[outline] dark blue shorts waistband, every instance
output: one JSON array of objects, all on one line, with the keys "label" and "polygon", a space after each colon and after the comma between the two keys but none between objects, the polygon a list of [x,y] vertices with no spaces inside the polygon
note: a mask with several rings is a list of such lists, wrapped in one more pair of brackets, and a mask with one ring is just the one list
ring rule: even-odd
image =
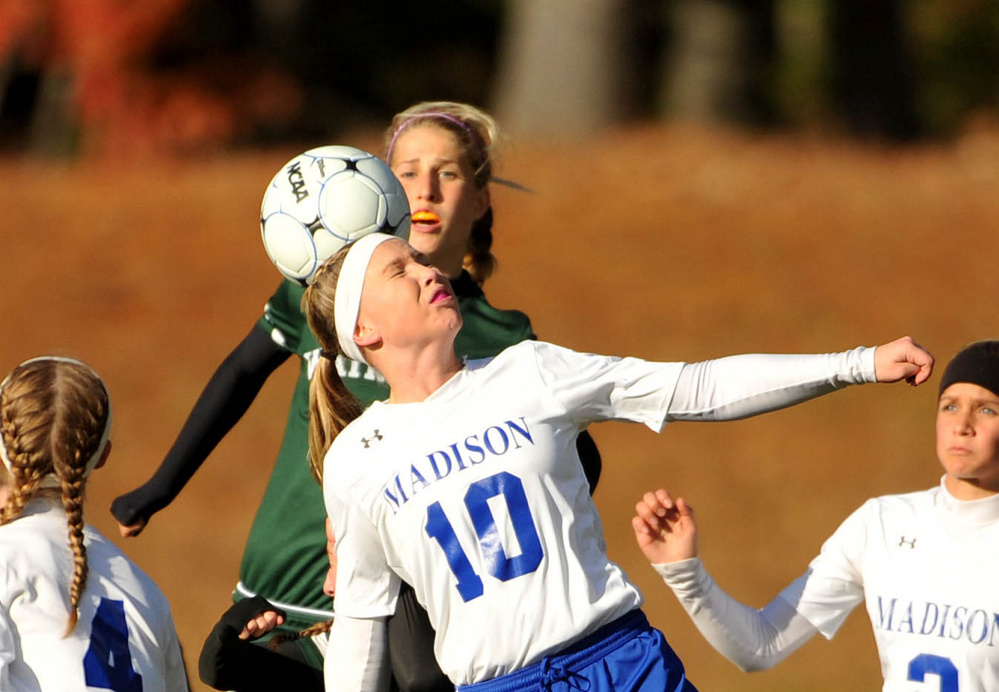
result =
[{"label": "dark blue shorts waistband", "polygon": [[584,667],[603,657],[627,641],[649,629],[650,625],[643,611],[636,609],[601,627],[581,640],[536,663],[514,672],[490,680],[457,687],[462,692],[470,691],[479,692],[509,692],[539,686],[550,668]]}]

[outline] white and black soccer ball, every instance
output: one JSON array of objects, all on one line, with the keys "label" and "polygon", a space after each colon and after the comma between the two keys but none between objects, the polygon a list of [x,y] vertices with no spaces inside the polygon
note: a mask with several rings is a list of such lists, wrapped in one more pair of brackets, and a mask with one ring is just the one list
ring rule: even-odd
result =
[{"label": "white and black soccer ball", "polygon": [[267,254],[282,275],[303,285],[310,284],[318,267],[341,247],[372,232],[384,232],[407,239],[409,234],[410,210],[405,190],[387,165],[374,155],[351,146],[323,146],[306,151],[287,162],[272,179],[264,194],[261,209],[261,235]]}]

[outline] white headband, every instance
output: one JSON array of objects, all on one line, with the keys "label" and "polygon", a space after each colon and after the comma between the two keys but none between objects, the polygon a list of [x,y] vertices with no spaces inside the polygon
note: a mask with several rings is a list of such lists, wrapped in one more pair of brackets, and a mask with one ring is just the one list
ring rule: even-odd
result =
[{"label": "white headband", "polygon": [[[109,440],[112,426],[112,415],[110,397],[108,395],[108,411],[104,430],[98,448],[86,463],[83,475],[84,478],[88,477],[101,458]],[[44,356],[23,361],[17,368],[37,361],[48,360],[76,364],[87,368],[101,383],[107,393],[106,386],[94,370],[84,363],[75,359],[55,356]],[[12,463],[8,455],[2,434],[0,434],[0,459],[7,471],[13,475]],[[43,477],[39,484],[40,488],[58,488],[61,484],[58,478],[53,472]],[[10,374],[0,383],[0,395],[10,379]]]},{"label": "white headband", "polygon": [[347,358],[367,364],[366,360],[353,338],[359,312],[360,302],[365,274],[372,255],[377,245],[397,237],[382,233],[371,233],[354,242],[346,255],[337,280],[334,303],[334,323],[340,349]]}]

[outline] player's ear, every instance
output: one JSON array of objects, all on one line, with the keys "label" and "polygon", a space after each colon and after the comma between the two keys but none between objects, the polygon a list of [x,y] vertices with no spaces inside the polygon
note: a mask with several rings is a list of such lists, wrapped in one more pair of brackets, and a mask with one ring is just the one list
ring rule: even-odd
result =
[{"label": "player's ear", "polygon": [[480,218],[487,212],[491,205],[490,187],[487,185],[478,191],[476,215],[475,217],[477,221]]},{"label": "player's ear", "polygon": [[112,442],[109,438],[106,443],[100,458],[93,468],[98,469],[104,466],[109,456],[112,444]]},{"label": "player's ear", "polygon": [[359,346],[366,347],[371,347],[377,345],[381,340],[380,334],[373,324],[369,321],[359,317],[358,321],[355,327],[353,338],[354,342]]}]

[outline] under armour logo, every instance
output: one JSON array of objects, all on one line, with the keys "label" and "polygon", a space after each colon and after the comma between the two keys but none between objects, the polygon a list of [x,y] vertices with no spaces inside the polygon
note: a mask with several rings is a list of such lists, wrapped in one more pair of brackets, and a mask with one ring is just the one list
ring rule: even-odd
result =
[{"label": "under armour logo", "polygon": [[910,549],[914,549],[916,540],[916,538],[908,539],[908,540],[903,536],[901,536],[898,546],[901,547],[906,544]]},{"label": "under armour logo", "polygon": [[379,429],[375,429],[371,438],[361,438],[362,443],[364,444],[364,448],[367,449],[370,447],[370,443],[382,440],[383,436],[380,434]]}]

